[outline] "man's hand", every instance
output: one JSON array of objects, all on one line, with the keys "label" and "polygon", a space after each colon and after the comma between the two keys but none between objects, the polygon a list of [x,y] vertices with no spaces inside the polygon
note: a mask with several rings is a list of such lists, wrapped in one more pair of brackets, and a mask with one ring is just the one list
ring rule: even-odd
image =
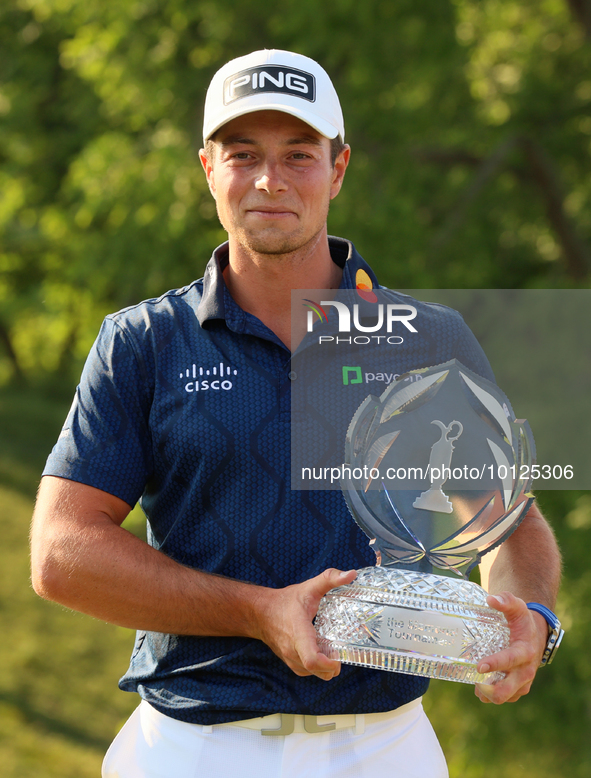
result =
[{"label": "man's hand", "polygon": [[508,648],[481,660],[478,665],[478,672],[483,673],[498,671],[506,673],[506,677],[495,684],[476,684],[475,693],[482,702],[500,704],[507,702],[514,702],[529,692],[538,667],[539,667],[547,640],[548,630],[546,621],[538,614],[529,610],[523,600],[504,590],[500,595],[487,597],[487,601],[490,606],[503,613],[507,619],[510,630],[510,644]]},{"label": "man's hand", "polygon": [[318,576],[302,583],[275,590],[269,589],[258,589],[259,596],[255,605],[259,627],[256,636],[268,645],[279,658],[283,660],[294,673],[299,676],[313,675],[324,680],[330,680],[340,673],[340,661],[330,659],[320,652],[316,639],[316,633],[312,622],[317,612],[321,598],[332,589],[352,582],[356,576],[356,571],[341,572],[335,569],[327,569]]},{"label": "man's hand", "polygon": [[518,528],[496,549],[484,555],[480,563],[481,583],[484,589],[492,594],[487,600],[490,606],[504,613],[508,621],[510,630],[510,644],[508,648],[480,661],[478,667],[480,672],[497,671],[504,672],[507,676],[495,685],[477,684],[475,691],[481,701],[499,704],[509,701],[513,702],[529,692],[548,639],[548,625],[540,614],[527,609],[526,602],[535,601],[553,609],[560,581],[560,554],[552,531],[534,502]]}]

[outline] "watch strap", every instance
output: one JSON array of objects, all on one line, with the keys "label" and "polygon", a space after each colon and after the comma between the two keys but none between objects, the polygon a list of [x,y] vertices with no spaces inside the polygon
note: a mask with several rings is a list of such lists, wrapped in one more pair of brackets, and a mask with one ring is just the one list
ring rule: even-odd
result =
[{"label": "watch strap", "polygon": [[543,616],[548,625],[549,631],[548,639],[546,645],[541,661],[540,666],[544,666],[550,664],[554,657],[554,655],[560,644],[564,635],[564,631],[561,627],[561,623],[556,615],[547,607],[539,603],[529,602],[527,608],[536,612]]}]

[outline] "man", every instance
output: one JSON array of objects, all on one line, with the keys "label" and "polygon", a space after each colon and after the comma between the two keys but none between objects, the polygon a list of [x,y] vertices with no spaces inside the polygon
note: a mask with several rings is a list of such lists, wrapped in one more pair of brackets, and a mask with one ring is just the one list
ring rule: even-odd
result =
[{"label": "man", "polygon": [[[326,219],[330,202],[340,191],[349,158],[339,101],[326,72],[313,60],[284,51],[260,51],[226,64],[213,78],[206,98],[202,163],[228,242],[216,250],[202,280],[108,317],[87,362],[76,398],[42,479],[32,532],[33,583],[38,594],[105,620],[138,630],[135,649],[121,688],[140,692],[143,701],[112,745],[103,765],[103,776],[227,776],[269,778],[300,776],[358,776],[387,768],[398,777],[447,775],[441,752],[420,705],[425,679],[341,665],[319,652],[312,622],[323,594],[354,579],[356,568],[374,563],[366,538],[353,523],[339,492],[291,492],[289,479],[290,383],[297,379],[289,359],[304,335],[304,326],[291,329],[290,296],[291,289],[333,289],[378,286],[373,272],[348,242],[327,237]],[[495,687],[476,687],[480,699],[497,703],[517,699],[528,691],[548,640],[547,621],[524,603],[534,599],[552,608],[560,574],[554,537],[535,507],[483,572],[490,592],[504,592],[490,603],[507,615],[512,631],[511,648],[481,662],[481,667],[508,673]],[[445,333],[435,347],[438,361],[457,356],[483,374],[491,369],[458,314],[423,308],[426,317],[445,318]],[[148,545],[120,526],[139,497],[148,519]]]}]

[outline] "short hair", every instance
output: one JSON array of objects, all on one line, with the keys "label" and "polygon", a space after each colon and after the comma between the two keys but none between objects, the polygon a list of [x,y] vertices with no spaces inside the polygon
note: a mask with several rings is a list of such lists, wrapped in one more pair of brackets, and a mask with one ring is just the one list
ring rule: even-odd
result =
[{"label": "short hair", "polygon": [[[345,145],[340,135],[338,135],[330,141],[331,166],[334,167],[337,158],[345,147]],[[215,149],[215,135],[211,138],[205,141],[204,149],[206,158],[210,164],[213,164]]]},{"label": "short hair", "polygon": [[336,137],[330,140],[331,162],[333,168],[340,153],[345,149],[345,145],[339,133]]}]

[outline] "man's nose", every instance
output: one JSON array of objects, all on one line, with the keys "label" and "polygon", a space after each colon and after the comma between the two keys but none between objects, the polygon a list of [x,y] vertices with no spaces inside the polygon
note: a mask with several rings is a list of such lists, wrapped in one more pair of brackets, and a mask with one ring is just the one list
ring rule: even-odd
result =
[{"label": "man's nose", "polygon": [[281,172],[280,166],[277,162],[270,160],[266,160],[263,164],[255,182],[255,187],[260,191],[265,191],[270,194],[275,194],[287,190],[287,184]]}]

